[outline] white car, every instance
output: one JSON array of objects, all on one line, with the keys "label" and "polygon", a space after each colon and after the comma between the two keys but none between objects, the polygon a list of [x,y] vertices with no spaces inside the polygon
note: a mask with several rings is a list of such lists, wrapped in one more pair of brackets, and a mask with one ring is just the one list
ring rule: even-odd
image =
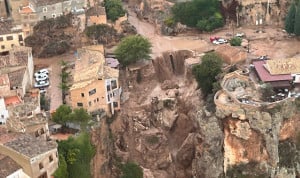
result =
[{"label": "white car", "polygon": [[238,37],[242,37],[246,34],[242,33],[238,33],[234,36]]},{"label": "white car", "polygon": [[48,75],[44,74],[39,74],[41,75],[36,75],[35,78],[36,81],[40,81],[47,80],[48,79]]},{"label": "white car", "polygon": [[217,40],[215,40],[211,43],[215,44],[219,45],[217,44],[223,44],[229,42],[226,40],[221,38]]},{"label": "white car", "polygon": [[47,80],[45,81],[39,81],[34,84],[35,89],[36,88],[45,87],[49,86],[49,81]]},{"label": "white car", "polygon": [[34,74],[35,76],[43,74],[47,74],[48,76],[49,72],[48,69],[42,69],[38,71]]}]

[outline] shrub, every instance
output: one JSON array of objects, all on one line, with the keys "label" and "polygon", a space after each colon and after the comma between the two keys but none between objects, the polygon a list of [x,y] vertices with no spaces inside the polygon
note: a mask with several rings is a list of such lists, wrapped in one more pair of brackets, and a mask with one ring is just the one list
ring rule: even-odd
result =
[{"label": "shrub", "polygon": [[[217,82],[217,78],[216,80],[217,75],[221,73],[222,71],[221,66],[222,68],[222,61],[220,57],[215,53],[209,53],[205,55],[204,55],[202,59],[202,63],[193,67],[193,74],[195,77],[198,83],[198,85],[201,89],[202,93],[204,96],[205,98],[208,94],[212,93],[213,87],[215,82]],[[218,85],[219,84],[215,84],[216,89]]]},{"label": "shrub", "polygon": [[143,178],[143,172],[142,168],[138,165],[132,162],[128,162],[124,164],[121,167],[122,174],[121,178]]},{"label": "shrub", "polygon": [[230,41],[231,46],[241,46],[242,40],[240,37],[233,37]]}]

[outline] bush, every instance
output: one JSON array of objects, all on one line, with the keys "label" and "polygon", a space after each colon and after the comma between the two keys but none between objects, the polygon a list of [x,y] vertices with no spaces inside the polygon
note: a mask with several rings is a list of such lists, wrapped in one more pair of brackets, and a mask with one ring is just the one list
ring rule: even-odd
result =
[{"label": "bush", "polygon": [[221,26],[223,26],[223,20],[222,16],[220,12],[220,4],[218,0],[193,0],[191,1],[183,2],[179,2],[175,4],[172,8],[172,12],[174,17],[174,20],[181,23],[191,27],[197,27],[201,29],[201,30],[210,31]]},{"label": "bush", "polygon": [[241,46],[242,40],[240,37],[233,37],[230,41],[231,46]]},{"label": "bush", "polygon": [[75,138],[70,137],[68,140],[58,142],[58,148],[59,154],[63,155],[63,156],[67,163],[67,168],[69,176],[64,178],[91,178],[90,165],[91,160],[95,154],[95,148],[92,144],[90,139],[90,135],[87,133],[81,133],[80,135]]},{"label": "bush", "polygon": [[175,25],[175,21],[173,17],[166,17],[168,18],[164,19],[164,24],[169,27],[173,27]]},{"label": "bush", "polygon": [[229,178],[265,178],[270,177],[267,175],[269,174],[265,172],[260,168],[258,163],[256,162],[250,162],[247,164],[243,164],[235,165],[229,168],[226,173],[226,177]]},{"label": "bush", "polygon": [[[221,66],[222,68],[222,61],[220,57],[215,53],[209,53],[202,57],[202,63],[193,67],[192,71],[198,83],[198,85],[201,89],[202,93],[204,96],[205,97],[209,94],[213,92],[214,83],[217,82],[217,78],[216,80],[217,75],[221,73],[222,71]],[[216,89],[218,88],[218,84],[215,84]]]},{"label": "bush", "polygon": [[106,10],[107,18],[113,21],[113,22],[115,21],[120,17],[124,16],[125,14],[125,10],[123,9],[122,2],[119,0],[105,0],[104,3],[104,5]]},{"label": "bush", "polygon": [[209,32],[214,30],[214,29],[222,27],[224,24],[222,15],[220,13],[216,12],[213,16],[211,16],[207,19],[203,19],[198,21],[196,27],[197,25],[197,28],[203,31],[207,31]]},{"label": "bush", "polygon": [[121,178],[143,178],[143,172],[142,168],[138,165],[132,162],[130,162],[123,164],[121,167],[122,174]]}]

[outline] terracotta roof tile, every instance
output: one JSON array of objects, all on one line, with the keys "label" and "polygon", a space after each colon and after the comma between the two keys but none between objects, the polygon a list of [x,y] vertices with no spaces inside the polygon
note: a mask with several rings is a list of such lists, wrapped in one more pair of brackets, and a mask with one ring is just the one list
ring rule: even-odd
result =
[{"label": "terracotta roof tile", "polygon": [[275,75],[276,74],[293,74],[300,73],[300,58],[289,58],[287,59],[282,59],[268,60],[266,61],[267,67],[271,74]]},{"label": "terracotta roof tile", "polygon": [[267,63],[264,61],[254,61],[253,63],[258,74],[260,79],[264,82],[279,81],[288,80],[292,80],[292,76],[290,74],[286,75],[271,75],[268,70],[264,67],[264,63],[265,64]]}]

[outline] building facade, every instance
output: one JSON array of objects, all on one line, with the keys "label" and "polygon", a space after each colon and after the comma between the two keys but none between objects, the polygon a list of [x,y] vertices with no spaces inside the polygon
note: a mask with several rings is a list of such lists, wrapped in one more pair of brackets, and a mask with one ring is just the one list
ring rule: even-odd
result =
[{"label": "building facade", "polygon": [[12,22],[10,21],[0,21],[0,53],[7,52],[16,46],[24,46],[24,34],[21,28],[13,27]]},{"label": "building facade", "polygon": [[119,75],[119,71],[108,66],[105,66],[105,61],[103,53],[101,49],[104,46],[94,46],[92,47],[88,47],[78,50],[78,56],[75,65],[74,83],[70,89],[70,94],[71,106],[74,108],[85,108],[88,112],[92,112],[100,110],[104,110],[107,114],[114,114],[114,111],[120,109],[120,89],[118,79]]},{"label": "building facade", "polygon": [[52,141],[47,141],[41,138],[37,138],[28,134],[23,134],[7,142],[0,145],[0,153],[9,157],[20,165],[24,171],[29,177],[36,178],[50,178],[55,171],[58,167],[58,159],[57,144]]}]

